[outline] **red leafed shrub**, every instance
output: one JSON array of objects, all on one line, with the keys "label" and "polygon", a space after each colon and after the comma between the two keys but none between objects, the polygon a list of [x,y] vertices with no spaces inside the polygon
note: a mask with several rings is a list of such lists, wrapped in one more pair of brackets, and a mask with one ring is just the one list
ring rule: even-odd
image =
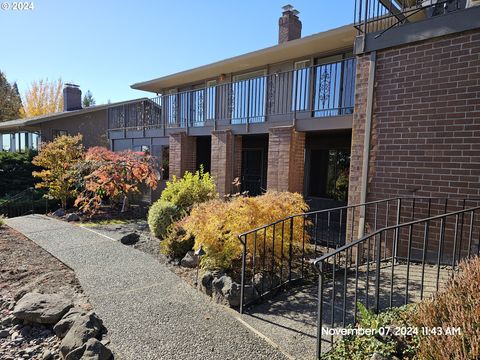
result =
[{"label": "red leafed shrub", "polygon": [[157,178],[150,155],[142,152],[134,152],[130,151],[118,152],[114,152],[102,147],[93,147],[88,150],[85,156],[85,160],[77,167],[78,176],[76,176],[84,182],[80,186],[82,190],[79,194],[75,202],[75,206],[79,207],[82,211],[89,213],[93,213],[100,207],[102,199],[107,198],[114,200],[123,200],[125,205],[125,200],[128,195],[139,191],[139,185],[144,184],[152,188],[156,188],[157,184]]}]

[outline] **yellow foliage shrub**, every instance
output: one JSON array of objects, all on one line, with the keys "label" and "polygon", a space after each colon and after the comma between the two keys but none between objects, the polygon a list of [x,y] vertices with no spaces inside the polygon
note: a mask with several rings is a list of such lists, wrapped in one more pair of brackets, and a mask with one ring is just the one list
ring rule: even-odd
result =
[{"label": "yellow foliage shrub", "polygon": [[[190,215],[184,220],[184,227],[187,232],[195,237],[195,250],[202,244],[206,254],[202,259],[201,267],[208,269],[231,269],[233,262],[240,259],[242,255],[242,245],[238,238],[239,234],[273,222],[293,214],[303,213],[309,209],[301,194],[285,192],[268,192],[263,195],[255,197],[235,197],[229,201],[214,200],[194,206]],[[247,256],[253,256],[260,261],[280,261],[281,254],[288,252],[290,235],[290,222],[286,221],[284,226],[280,225],[275,228],[275,243],[273,235],[273,226],[257,232],[256,242],[252,233],[247,239]],[[293,220],[293,230],[292,247],[293,251],[301,250],[303,235],[303,219],[300,217]],[[282,247],[281,236],[283,230],[285,240]]]}]

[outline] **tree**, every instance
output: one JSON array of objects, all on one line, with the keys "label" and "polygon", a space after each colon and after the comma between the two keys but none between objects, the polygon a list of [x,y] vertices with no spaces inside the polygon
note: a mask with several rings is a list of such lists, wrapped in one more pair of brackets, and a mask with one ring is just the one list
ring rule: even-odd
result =
[{"label": "tree", "polygon": [[96,103],[95,99],[94,99],[92,94],[90,90],[88,90],[85,94],[83,98],[83,106],[84,108],[92,106],[94,106]]},{"label": "tree", "polygon": [[84,190],[80,193],[75,202],[75,206],[88,213],[95,213],[99,208],[103,199],[108,198],[114,202],[119,201],[123,201],[122,211],[125,211],[126,201],[130,194],[140,192],[140,185],[145,184],[151,188],[155,189],[157,185],[157,178],[153,163],[151,156],[145,153],[128,151],[120,152],[114,152],[102,147],[93,147],[88,150],[82,165],[83,169],[78,172],[83,173],[89,172],[84,178]]},{"label": "tree", "polygon": [[25,99],[25,117],[32,117],[54,113],[63,111],[63,82],[61,78],[55,81],[50,81],[47,79],[32,82],[30,88],[26,91],[24,101]]},{"label": "tree", "polygon": [[71,175],[71,170],[78,162],[84,158],[84,148],[82,144],[82,137],[80,134],[76,136],[61,136],[56,138],[53,141],[42,146],[38,155],[34,157],[32,163],[43,168],[43,170],[37,172],[33,172],[33,176],[41,179],[41,182],[35,185],[38,188],[46,188],[48,196],[61,201],[61,205],[65,209],[67,205],[67,199],[75,195],[74,184],[74,180]]},{"label": "tree", "polygon": [[19,93],[18,88],[16,83],[11,84],[8,82],[4,73],[0,71],[0,122],[15,119],[22,117],[23,112],[23,108],[21,98]]}]

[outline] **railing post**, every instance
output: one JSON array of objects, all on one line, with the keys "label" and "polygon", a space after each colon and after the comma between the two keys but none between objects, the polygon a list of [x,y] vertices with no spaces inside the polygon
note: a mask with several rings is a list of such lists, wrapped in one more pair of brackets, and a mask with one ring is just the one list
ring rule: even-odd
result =
[{"label": "railing post", "polygon": [[294,219],[292,216],[290,219],[290,230],[289,249],[289,255],[288,268],[289,266],[288,275],[288,281],[291,282],[292,278],[292,265],[293,249],[292,245],[293,241],[293,235],[294,225],[293,221]]},{"label": "railing post", "polygon": [[[395,240],[394,245],[392,251],[392,261],[396,261],[398,248],[398,244],[400,236],[400,231],[398,227],[395,230]],[[400,198],[398,199],[397,200],[397,206],[396,225],[398,226],[400,223],[401,209],[402,199]]]},{"label": "railing post", "polygon": [[246,259],[247,249],[247,235],[244,235],[244,240],[242,241],[241,236],[239,236],[240,242],[241,240],[243,246],[242,259],[241,279],[240,300],[240,314],[243,314],[244,304],[244,298],[245,278]]},{"label": "railing post", "polygon": [[318,292],[317,315],[317,338],[316,351],[317,359],[321,359],[322,343],[321,345],[322,340],[322,336],[323,314],[323,286],[324,288],[323,279],[323,261],[320,261],[318,267]]}]

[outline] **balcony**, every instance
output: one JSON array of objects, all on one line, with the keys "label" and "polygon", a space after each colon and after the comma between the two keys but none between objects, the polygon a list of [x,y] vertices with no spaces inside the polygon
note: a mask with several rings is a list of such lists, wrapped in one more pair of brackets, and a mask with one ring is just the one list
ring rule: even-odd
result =
[{"label": "balcony", "polygon": [[151,129],[163,129],[163,135],[167,129],[187,128],[192,130],[202,128],[215,129],[227,127],[246,127],[273,122],[292,124],[296,119],[304,120],[353,114],[355,79],[355,58],[348,58],[342,60],[280,73],[276,73],[243,79],[237,81],[209,86],[188,91],[166,94],[125,109],[111,109],[109,116],[109,130],[122,129],[132,130]]},{"label": "balcony", "polygon": [[477,1],[457,0],[355,0],[354,15],[354,25],[358,32],[355,48],[356,54],[372,51],[412,42],[424,40],[430,38],[467,30],[478,27],[480,8]]}]

